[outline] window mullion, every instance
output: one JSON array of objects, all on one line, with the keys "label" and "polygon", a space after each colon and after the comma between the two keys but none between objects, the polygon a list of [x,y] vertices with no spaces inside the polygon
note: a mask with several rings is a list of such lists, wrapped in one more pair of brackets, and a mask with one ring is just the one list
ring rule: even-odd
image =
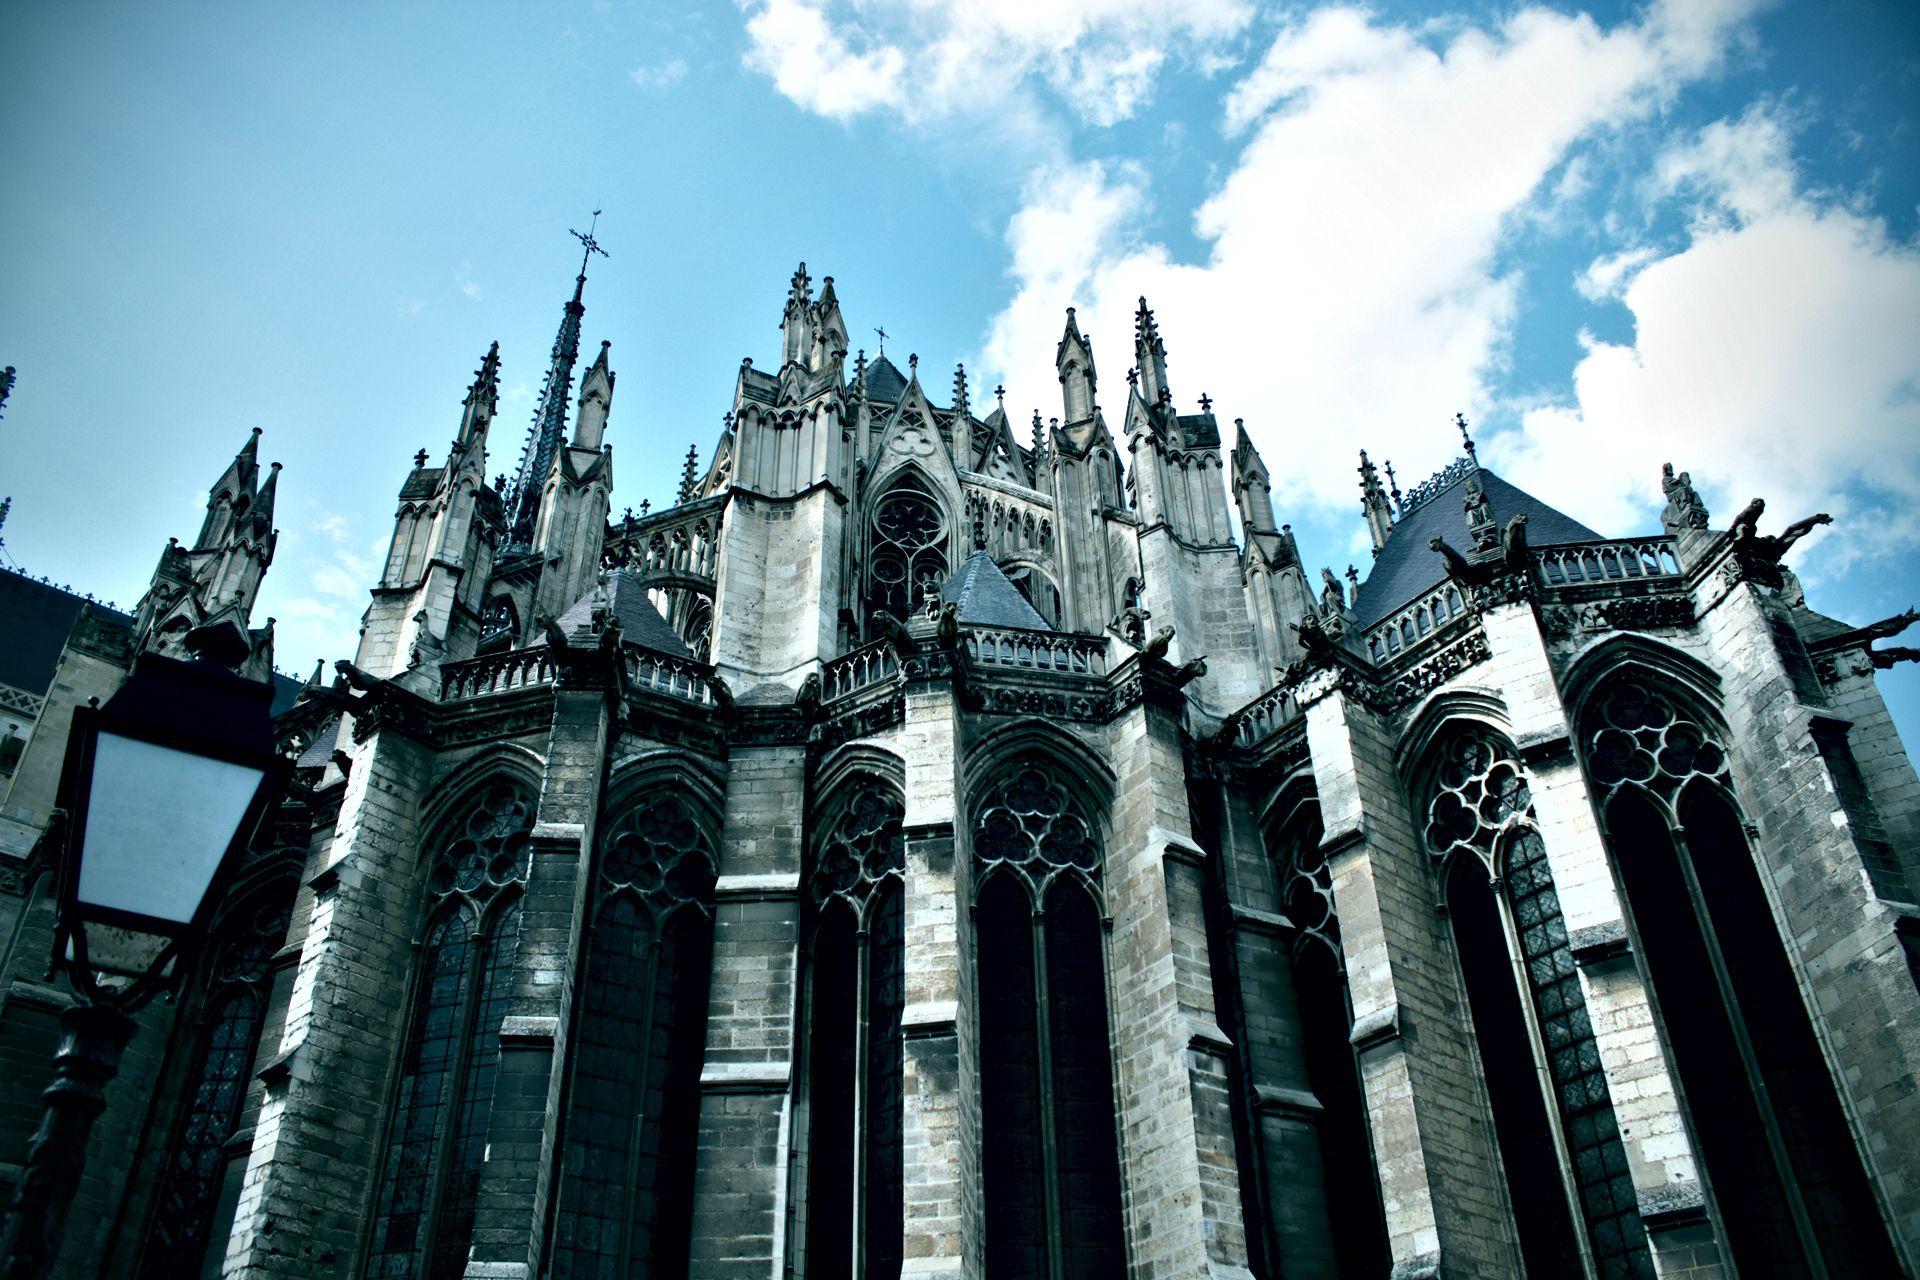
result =
[{"label": "window mullion", "polygon": [[[1035,905],[1032,917],[1032,942],[1034,959],[1035,1013],[1043,1168],[1043,1185],[1049,1270],[1053,1280],[1066,1280],[1061,1194],[1059,1183],[1059,1155],[1054,1088],[1053,1051],[1044,905]],[[1036,903],[1044,903],[1044,897],[1036,897]]]},{"label": "window mullion", "polygon": [[494,941],[491,931],[482,933],[476,925],[474,942],[469,953],[463,1004],[450,1067],[447,1100],[436,1139],[433,1177],[417,1261],[418,1275],[427,1280],[435,1253],[447,1179],[468,1084],[467,1071],[471,1054],[472,1028],[481,999],[487,963]]},{"label": "window mullion", "polygon": [[1778,1120],[1741,1007],[1734,990],[1727,964],[1704,898],[1682,827],[1671,832],[1676,861],[1679,867],[1741,1060],[1755,1097],[1766,1137],[1813,1280],[1827,1280],[1827,1269],[1799,1183],[1790,1160]]},{"label": "window mullion", "polygon": [[639,1030],[639,1067],[632,1106],[633,1121],[629,1124],[620,1224],[620,1245],[615,1275],[621,1280],[627,1280],[631,1271],[633,1223],[645,1119],[645,1102],[652,1065],[652,1034],[657,1001],[658,968],[664,929],[656,926],[650,930],[643,1007]]},{"label": "window mullion", "polygon": [[1559,1101],[1560,1089],[1552,1073],[1544,1039],[1539,1026],[1533,985],[1527,971],[1524,950],[1515,919],[1509,881],[1503,877],[1495,881],[1497,902],[1522,1016],[1545,1109],[1555,1151],[1556,1161],[1579,1247],[1583,1271],[1589,1280],[1599,1280],[1582,1197],[1573,1176],[1572,1162]]},{"label": "window mullion", "polygon": [[852,1275],[858,1280],[865,1276],[867,1257],[867,1168],[869,1151],[867,1110],[870,1063],[869,1029],[871,1018],[871,954],[867,913],[874,903],[870,894],[863,904],[859,925],[855,933],[855,955],[854,1080],[852,1116],[853,1232]]}]

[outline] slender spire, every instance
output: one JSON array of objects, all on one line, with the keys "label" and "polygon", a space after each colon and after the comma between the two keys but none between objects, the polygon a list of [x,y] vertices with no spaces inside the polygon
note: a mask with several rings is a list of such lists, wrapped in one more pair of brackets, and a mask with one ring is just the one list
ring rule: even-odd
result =
[{"label": "slender spire", "polygon": [[1477,452],[1468,430],[1469,424],[1463,413],[1456,412],[1455,422],[1462,436],[1467,457],[1477,470]]},{"label": "slender spire", "polygon": [[676,503],[685,503],[692,499],[698,487],[697,458],[697,445],[690,445],[683,469],[682,481]]},{"label": "slender spire", "polygon": [[1136,367],[1140,373],[1139,393],[1149,406],[1158,407],[1171,401],[1170,390],[1167,383],[1166,352],[1158,331],[1153,313],[1142,295],[1136,315]]},{"label": "slender spire", "polygon": [[964,423],[971,417],[966,376],[963,364],[957,365],[954,383],[954,412],[956,423]]},{"label": "slender spire", "polygon": [[1361,450],[1359,471],[1363,496],[1363,512],[1367,520],[1375,554],[1383,549],[1393,530],[1393,517],[1387,494],[1381,485],[1376,471],[1365,450]]},{"label": "slender spire", "polygon": [[572,299],[565,305],[551,360],[518,470],[508,490],[510,512],[508,546],[521,548],[530,547],[538,514],[541,487],[563,436],[574,367],[578,354],[586,266],[595,252],[608,256],[591,234],[571,231],[584,244],[583,262]]}]

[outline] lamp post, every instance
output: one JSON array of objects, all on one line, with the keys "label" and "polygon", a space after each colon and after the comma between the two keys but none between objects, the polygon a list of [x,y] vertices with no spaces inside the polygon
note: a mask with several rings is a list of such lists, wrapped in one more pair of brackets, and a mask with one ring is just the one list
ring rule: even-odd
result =
[{"label": "lamp post", "polygon": [[0,1280],[37,1280],[51,1271],[85,1162],[87,1140],[136,1023],[130,1016],[187,970],[263,816],[290,776],[290,762],[274,754],[270,719],[272,686],[240,678],[227,669],[245,655],[235,628],[224,625],[190,635],[189,646],[205,656],[191,663],[143,653],[126,683],[104,706],[75,709],[56,817],[64,833],[53,965],[66,970],[81,1003],[63,1012],[52,1083],[41,1094],[45,1108],[0,1238]]}]

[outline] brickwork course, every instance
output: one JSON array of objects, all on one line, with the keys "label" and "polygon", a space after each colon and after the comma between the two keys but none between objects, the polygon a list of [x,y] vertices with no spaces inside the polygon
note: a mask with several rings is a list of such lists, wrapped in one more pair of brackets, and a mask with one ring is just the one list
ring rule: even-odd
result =
[{"label": "brickwork course", "polygon": [[[1055,356],[1063,414],[1020,443],[1002,405],[849,347],[834,284],[798,270],[783,304],[779,361],[740,367],[723,435],[668,508],[612,518],[613,354],[575,375],[587,282],[576,281],[524,464],[505,488],[486,479],[500,356],[486,353],[446,454],[401,476],[394,538],[353,655],[280,699],[275,726],[295,779],[170,1000],[147,1007],[98,1122],[56,1270],[62,1277],[971,1278],[1884,1277],[1920,1263],[1920,783],[1873,682],[1912,615],[1857,629],[1811,611],[1784,557],[1806,522],[1769,536],[1755,507],[1721,527],[1670,468],[1662,533],[1606,539],[1480,468],[1474,450],[1403,496],[1360,460],[1373,572],[1355,589],[1303,565],[1244,427],[1176,410],[1157,319],[1141,300],[1117,434],[1100,406],[1092,346],[1070,311]],[[65,643],[34,633],[0,843],[0,1181],[18,1180],[69,985],[48,970],[62,853],[49,831],[72,706],[113,692],[142,653],[179,654],[190,631],[226,625],[246,640],[248,678],[271,673],[271,629],[249,625],[275,536],[257,432],[213,488],[201,536],[169,547],[133,615],[55,600]]]}]

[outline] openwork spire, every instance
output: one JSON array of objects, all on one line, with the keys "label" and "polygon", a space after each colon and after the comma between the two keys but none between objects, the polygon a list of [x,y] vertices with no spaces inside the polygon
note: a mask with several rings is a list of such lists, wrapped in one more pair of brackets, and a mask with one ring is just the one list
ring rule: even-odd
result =
[{"label": "openwork spire", "polygon": [[571,232],[584,244],[583,262],[572,299],[566,305],[522,459],[507,492],[510,514],[507,544],[512,548],[530,548],[538,515],[540,492],[564,433],[574,365],[578,355],[586,267],[593,253],[608,256],[590,233]]},{"label": "openwork spire", "polygon": [[690,501],[697,491],[699,480],[697,468],[697,445],[690,445],[683,469],[682,479],[677,499],[678,504]]}]

